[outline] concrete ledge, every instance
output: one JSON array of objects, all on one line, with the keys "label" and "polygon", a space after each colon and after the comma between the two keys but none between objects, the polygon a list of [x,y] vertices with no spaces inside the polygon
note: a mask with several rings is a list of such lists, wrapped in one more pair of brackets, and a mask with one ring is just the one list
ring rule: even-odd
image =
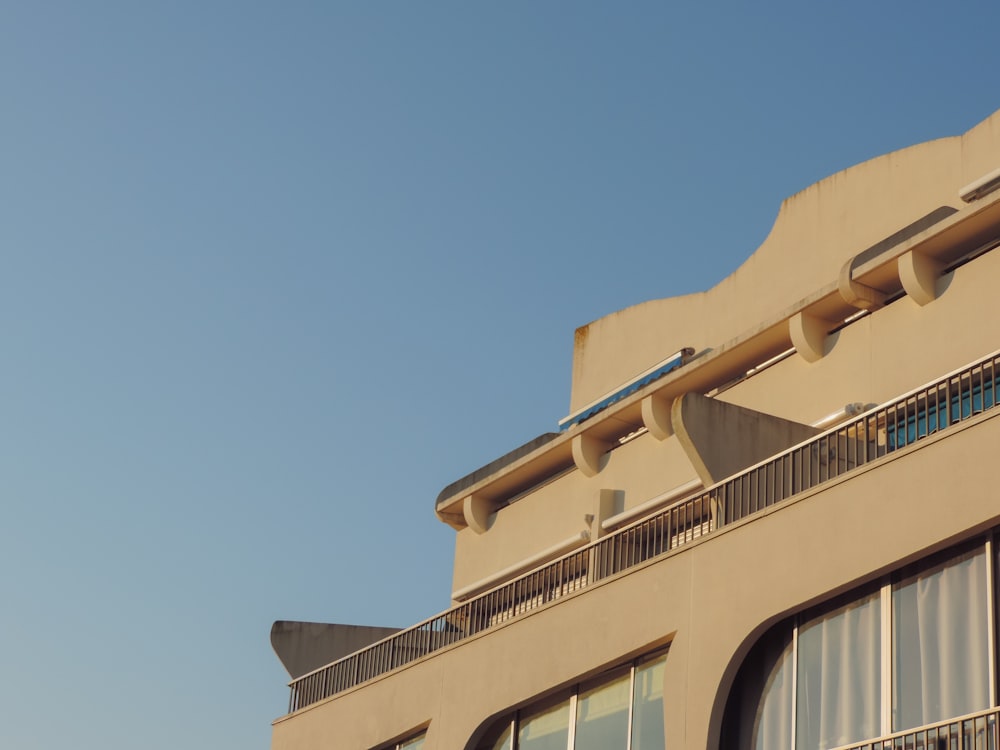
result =
[{"label": "concrete ledge", "polygon": [[672,419],[678,438],[704,485],[710,486],[821,432],[818,428],[798,423],[690,392],[675,401],[672,408]]},{"label": "concrete ledge", "polygon": [[347,625],[292,621],[276,621],[272,626],[270,636],[272,648],[291,677],[295,679],[357,651],[398,632],[399,628]]}]

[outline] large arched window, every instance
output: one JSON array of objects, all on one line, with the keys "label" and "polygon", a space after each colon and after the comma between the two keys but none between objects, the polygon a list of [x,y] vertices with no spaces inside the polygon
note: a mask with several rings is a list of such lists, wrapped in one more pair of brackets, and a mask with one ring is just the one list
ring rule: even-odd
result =
[{"label": "large arched window", "polygon": [[664,750],[663,692],[665,653],[657,653],[614,669],[548,699],[515,712],[493,726],[479,746],[480,750]]},{"label": "large arched window", "polygon": [[722,750],[823,750],[975,712],[996,704],[993,650],[994,595],[991,540],[981,540],[926,559],[864,589],[854,592],[775,625],[755,645],[740,668],[727,703],[722,730]]}]

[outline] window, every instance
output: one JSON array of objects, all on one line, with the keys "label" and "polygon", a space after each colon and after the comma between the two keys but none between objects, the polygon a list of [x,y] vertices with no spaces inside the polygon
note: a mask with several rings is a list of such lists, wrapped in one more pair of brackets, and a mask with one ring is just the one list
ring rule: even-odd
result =
[{"label": "window", "polygon": [[419,750],[424,747],[426,735],[425,731],[421,733],[401,742],[392,745],[388,750]]},{"label": "window", "polygon": [[663,689],[665,652],[646,657],[606,673],[595,679],[578,685],[554,698],[518,711],[493,728],[480,746],[481,750],[601,750],[662,750],[664,746],[663,705]]},{"label": "window", "polygon": [[626,671],[619,676],[603,682],[580,692],[577,697],[575,750],[600,750],[615,746],[616,741],[628,736],[631,679],[630,672]]},{"label": "window", "polygon": [[555,706],[549,707],[526,714],[519,722],[517,736],[519,750],[565,750],[569,735],[569,720],[571,704],[571,699],[566,699]]},{"label": "window", "polygon": [[725,750],[824,750],[982,710],[995,703],[991,641],[993,595],[989,560],[992,541],[981,541],[928,559],[901,571],[874,585],[775,625],[754,646],[738,672],[724,713],[721,747]]},{"label": "window", "polygon": [[892,598],[893,616],[892,639],[892,730],[905,729],[983,709],[989,706],[989,624],[987,588],[987,557],[980,548],[901,580],[893,585]]},{"label": "window", "polygon": [[796,676],[796,748],[832,748],[858,739],[877,736],[881,725],[879,708],[881,688],[880,660],[880,598],[878,593],[850,602],[798,626]]},{"label": "window", "polygon": [[665,657],[660,657],[640,663],[635,669],[631,746],[630,750],[663,750],[665,736],[663,718],[663,693]]}]

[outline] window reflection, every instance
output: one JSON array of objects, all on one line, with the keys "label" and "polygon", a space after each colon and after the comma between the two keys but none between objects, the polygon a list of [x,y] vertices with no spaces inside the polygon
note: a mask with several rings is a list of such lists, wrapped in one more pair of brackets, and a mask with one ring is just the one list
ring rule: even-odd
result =
[{"label": "window reflection", "polygon": [[635,668],[635,691],[632,730],[632,750],[662,750],[665,741],[663,695],[665,657],[659,657],[646,662]]},{"label": "window reflection", "polygon": [[422,733],[419,735],[401,743],[398,746],[399,750],[418,750],[424,747],[424,744],[426,735]]},{"label": "window reflection", "polygon": [[627,737],[628,729],[629,707],[630,675],[626,672],[617,678],[579,694],[577,701],[577,710],[575,750],[606,750],[620,745],[621,739]]},{"label": "window reflection", "polygon": [[569,712],[569,699],[554,706],[526,716],[521,720],[518,736],[518,750],[565,750],[568,742]]}]

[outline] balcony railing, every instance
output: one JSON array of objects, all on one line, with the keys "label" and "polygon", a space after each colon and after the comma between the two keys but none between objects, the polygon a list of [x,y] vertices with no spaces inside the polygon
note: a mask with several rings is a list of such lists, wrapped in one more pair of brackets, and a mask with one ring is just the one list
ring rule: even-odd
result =
[{"label": "balcony railing", "polygon": [[836,750],[996,750],[1000,745],[1000,736],[998,736],[998,720],[1000,720],[1000,709],[992,708],[987,710],[909,730],[899,732],[876,739],[840,747]]},{"label": "balcony railing", "polygon": [[996,406],[995,394],[1000,386],[999,352],[800,444],[646,518],[540,568],[467,601],[443,613],[290,682],[290,713],[388,672],[529,611],[679,547],[714,530],[747,517]]}]

